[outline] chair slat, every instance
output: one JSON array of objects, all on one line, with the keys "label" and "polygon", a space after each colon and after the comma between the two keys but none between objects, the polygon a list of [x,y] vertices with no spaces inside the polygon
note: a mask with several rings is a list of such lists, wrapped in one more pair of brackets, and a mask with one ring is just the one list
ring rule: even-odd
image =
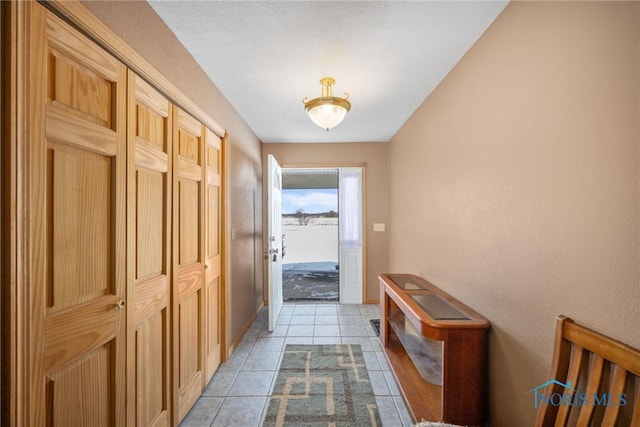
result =
[{"label": "chair slat", "polygon": [[[567,373],[569,362],[571,355],[571,343],[564,339],[564,326],[569,319],[564,316],[559,316],[556,320],[556,326],[552,364],[551,372],[549,377],[557,380],[563,382]],[[534,427],[552,426],[557,414],[557,406],[541,403],[538,410]],[[548,397],[556,392],[560,392],[561,388],[558,384],[550,383],[544,391],[544,395]]]},{"label": "chair slat", "polygon": [[[633,410],[633,415],[631,423],[631,426],[640,426],[640,396],[637,395],[640,393],[640,387],[636,388],[636,393]],[[637,385],[639,380],[640,382],[640,377],[636,377],[636,383]]]},{"label": "chair slat", "polygon": [[[586,390],[587,396],[592,396],[598,392],[602,380],[604,363],[604,359],[596,354],[592,354],[588,375],[588,380]],[[595,405],[585,405],[580,408],[580,412],[576,424],[577,427],[586,427],[590,425],[594,413]]]},{"label": "chair slat", "polygon": [[[611,397],[614,402],[618,395],[623,392],[626,380],[627,371],[616,364],[613,373],[613,380],[610,389]],[[607,405],[601,425],[602,427],[615,426],[620,410],[620,406],[612,405]]]},{"label": "chair slat", "polygon": [[[581,346],[574,344],[572,348],[571,357],[566,383],[571,388],[565,388],[563,394],[573,400],[574,394],[578,384],[580,373],[586,352]],[[564,404],[559,406],[555,424],[556,427],[565,427],[568,422],[572,406],[568,404]]]}]

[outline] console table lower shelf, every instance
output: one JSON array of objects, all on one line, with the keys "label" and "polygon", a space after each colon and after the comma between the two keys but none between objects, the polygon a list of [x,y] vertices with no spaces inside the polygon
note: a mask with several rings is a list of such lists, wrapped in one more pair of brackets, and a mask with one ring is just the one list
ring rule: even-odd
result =
[{"label": "console table lower shelf", "polygon": [[417,422],[424,420],[439,421],[438,417],[441,415],[441,400],[442,386],[432,384],[424,381],[407,353],[402,346],[397,336],[391,335],[389,341],[389,345],[383,349],[389,363],[392,369],[392,373],[395,377],[400,390],[407,404],[407,408],[413,420]]}]

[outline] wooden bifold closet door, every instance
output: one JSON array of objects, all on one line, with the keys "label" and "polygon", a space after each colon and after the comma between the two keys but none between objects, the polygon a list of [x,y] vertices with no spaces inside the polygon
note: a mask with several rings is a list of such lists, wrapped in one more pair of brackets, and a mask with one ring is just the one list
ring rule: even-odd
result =
[{"label": "wooden bifold closet door", "polygon": [[30,307],[24,307],[31,319],[25,330],[30,368],[29,398],[31,425],[78,426],[109,426],[125,424],[126,279],[125,275],[126,141],[126,67],[110,55],[38,5],[31,5],[29,58],[30,62],[28,159],[29,273]]},{"label": "wooden bifold closet door", "polygon": [[[128,58],[99,36],[91,39],[36,2],[12,2],[5,10],[11,12],[11,82],[16,90],[11,92],[10,149],[2,150],[18,159],[10,177],[22,191],[17,199],[2,198],[2,205],[16,225],[11,243],[2,242],[2,250],[10,249],[16,261],[11,272],[10,294],[17,296],[1,308],[16,314],[5,328],[12,337],[9,362],[13,374],[9,380],[12,401],[10,425],[43,426],[177,426],[197,400],[223,358],[224,287],[223,182],[225,131],[160,77],[155,81],[148,64],[134,70],[112,55]],[[80,4],[53,3],[48,6],[80,11]],[[175,105],[182,100],[200,120]],[[91,41],[100,40],[110,51]],[[73,20],[73,13],[60,15]]]},{"label": "wooden bifold closet door", "polygon": [[173,311],[174,315],[174,377],[177,399],[176,406],[177,422],[182,419],[198,398],[220,363],[221,358],[220,331],[221,235],[221,204],[222,140],[211,131],[179,108],[174,108],[174,177],[173,230],[174,242],[173,265],[175,278]]},{"label": "wooden bifold closet door", "polygon": [[129,168],[128,179],[128,278],[127,282],[129,311],[127,374],[128,394],[128,425],[145,426],[159,426],[170,425],[171,383],[171,335],[171,288],[172,166],[172,106],[168,100],[134,73],[129,70],[128,129]]},{"label": "wooden bifold closet door", "polygon": [[206,164],[205,217],[205,290],[204,294],[205,300],[205,386],[212,377],[221,361],[221,320],[222,314],[220,310],[222,295],[222,196],[222,169],[223,161],[222,140],[210,130],[205,127],[205,160]]},{"label": "wooden bifold closet door", "polygon": [[203,339],[204,335],[203,298],[204,267],[203,240],[201,234],[204,222],[203,150],[203,126],[190,116],[178,109],[174,115],[174,138],[175,142],[174,159],[174,225],[173,229],[174,243],[174,297],[173,312],[174,342],[173,355],[175,363],[174,377],[177,399],[175,407],[178,421],[182,419],[199,396],[203,388],[204,374]]},{"label": "wooden bifold closet door", "polygon": [[204,199],[205,193],[204,180],[204,126],[179,108],[174,115],[174,139],[175,143],[174,160],[174,220],[173,234],[175,245],[173,261],[174,275],[174,346],[173,356],[175,363],[174,377],[177,400],[176,404],[177,420],[181,420],[202,392],[204,381],[204,263],[204,239],[202,235],[204,228]]}]

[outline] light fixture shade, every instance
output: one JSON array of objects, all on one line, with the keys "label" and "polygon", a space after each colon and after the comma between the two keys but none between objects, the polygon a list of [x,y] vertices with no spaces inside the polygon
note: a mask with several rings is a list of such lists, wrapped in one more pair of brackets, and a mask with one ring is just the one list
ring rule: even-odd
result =
[{"label": "light fixture shade", "polygon": [[303,101],[305,105],[305,110],[313,122],[320,127],[328,131],[335,126],[342,122],[351,107],[351,103],[347,100],[349,95],[345,93],[345,98],[336,97],[332,96],[332,86],[336,81],[330,77],[325,77],[320,80],[322,87],[321,97],[305,102],[306,98]]},{"label": "light fixture shade", "polygon": [[347,109],[344,106],[333,104],[328,101],[307,110],[308,115],[314,123],[327,131],[340,123],[345,117],[347,113]]}]

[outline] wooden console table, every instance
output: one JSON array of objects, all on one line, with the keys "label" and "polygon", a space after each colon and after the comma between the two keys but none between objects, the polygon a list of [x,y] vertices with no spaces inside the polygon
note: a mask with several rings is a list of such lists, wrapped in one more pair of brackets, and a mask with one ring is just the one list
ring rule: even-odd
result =
[{"label": "wooden console table", "polygon": [[386,355],[414,421],[439,421],[461,425],[480,426],[485,422],[486,404],[485,389],[487,357],[486,340],[489,322],[482,316],[420,277],[407,274],[384,274],[380,276],[381,308],[380,337]]}]

